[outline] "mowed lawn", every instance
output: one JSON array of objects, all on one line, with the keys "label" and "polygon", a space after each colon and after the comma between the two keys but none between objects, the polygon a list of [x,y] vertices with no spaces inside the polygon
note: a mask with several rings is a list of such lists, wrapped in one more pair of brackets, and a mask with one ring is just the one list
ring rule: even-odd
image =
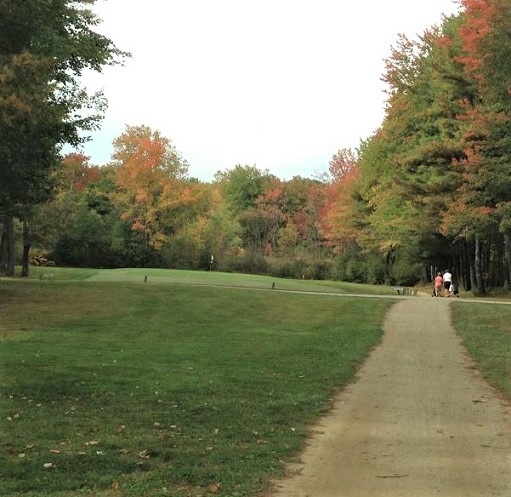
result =
[{"label": "mowed lawn", "polygon": [[493,386],[497,388],[511,401],[511,305],[476,303],[467,303],[455,302],[452,306],[452,314],[453,324],[462,338],[464,345],[477,364],[477,368]]},{"label": "mowed lawn", "polygon": [[[283,283],[277,280],[276,291],[271,290],[272,279],[257,282],[258,292],[248,286],[249,277],[238,277],[219,286],[187,283],[186,273],[151,273],[143,284],[144,271],[132,273],[132,279],[108,276],[108,272],[87,271],[63,273],[56,268],[37,271],[31,281],[0,281],[0,399],[1,425],[0,496],[92,496],[253,496],[265,489],[270,478],[283,474],[284,462],[295,458],[315,421],[328,409],[335,390],[352,380],[359,364],[380,339],[383,317],[392,300],[278,292]],[[318,291],[329,286],[319,283],[312,290]],[[332,284],[333,292],[349,291]],[[180,274],[184,281],[172,281]]]}]

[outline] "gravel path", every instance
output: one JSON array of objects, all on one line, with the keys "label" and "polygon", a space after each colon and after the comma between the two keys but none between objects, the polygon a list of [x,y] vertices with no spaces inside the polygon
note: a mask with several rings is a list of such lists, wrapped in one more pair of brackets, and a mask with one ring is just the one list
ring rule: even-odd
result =
[{"label": "gravel path", "polygon": [[320,422],[303,455],[301,464],[290,468],[291,476],[275,484],[274,497],[470,497],[511,496],[511,408],[477,373],[450,323],[449,301],[445,299],[411,298],[395,304],[387,316],[382,344],[374,351],[359,373],[357,381],[338,396],[331,414]]}]

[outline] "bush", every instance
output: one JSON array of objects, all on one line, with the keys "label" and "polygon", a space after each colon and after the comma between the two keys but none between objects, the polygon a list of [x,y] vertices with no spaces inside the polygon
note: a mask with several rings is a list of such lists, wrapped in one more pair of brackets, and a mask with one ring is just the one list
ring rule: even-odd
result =
[{"label": "bush", "polygon": [[400,285],[409,286],[414,286],[421,279],[421,275],[423,271],[423,267],[421,263],[411,263],[405,258],[399,258],[393,265],[390,272],[390,276],[394,279],[396,284]]},{"label": "bush", "polygon": [[308,262],[305,267],[303,274],[306,279],[323,280],[332,279],[333,272],[332,269],[332,262],[328,260],[323,260],[321,261],[315,260]]},{"label": "bush", "polygon": [[300,259],[282,258],[267,258],[266,260],[269,274],[272,276],[282,278],[293,278],[298,279],[302,277],[303,273],[303,263]]},{"label": "bush", "polygon": [[225,258],[219,266],[218,269],[222,271],[252,274],[268,274],[268,266],[264,257],[260,253],[249,251],[247,251],[237,256],[232,256]]},{"label": "bush", "polygon": [[332,263],[331,272],[332,278],[337,280],[360,283],[380,284],[387,283],[388,277],[385,263],[382,257],[376,254],[367,254],[356,248],[354,248],[343,253]]},{"label": "bush", "polygon": [[283,278],[306,279],[323,280],[328,279],[332,279],[332,262],[329,260],[323,260],[321,261],[312,259],[302,258],[293,259],[289,258],[266,258],[268,271],[271,276]]}]

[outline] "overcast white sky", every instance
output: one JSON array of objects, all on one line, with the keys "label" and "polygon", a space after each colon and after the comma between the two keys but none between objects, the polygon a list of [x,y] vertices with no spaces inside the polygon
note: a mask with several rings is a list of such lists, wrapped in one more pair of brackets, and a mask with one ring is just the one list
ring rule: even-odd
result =
[{"label": "overcast white sky", "polygon": [[109,162],[112,152],[112,141],[124,131],[126,125],[147,125],[170,139],[190,165],[189,175],[210,182],[215,172],[232,168],[237,164],[255,165],[285,180],[297,175],[308,178],[327,170],[330,159],[340,148],[356,148],[378,128],[382,121],[385,96],[380,78],[384,71],[384,61],[401,32],[411,38],[442,20],[442,15],[458,12],[458,4],[449,0],[145,0],[97,0],[95,10],[103,21],[98,30],[107,35],[121,49],[133,54],[123,67],[105,68],[102,74],[87,75],[84,80],[88,89],[103,89],[110,104],[101,128],[83,149],[93,164],[101,165]]}]

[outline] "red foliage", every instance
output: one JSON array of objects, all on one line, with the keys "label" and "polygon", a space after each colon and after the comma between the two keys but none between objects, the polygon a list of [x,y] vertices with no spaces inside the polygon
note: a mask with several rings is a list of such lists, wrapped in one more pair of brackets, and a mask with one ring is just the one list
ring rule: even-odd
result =
[{"label": "red foliage", "polygon": [[81,153],[71,153],[63,157],[63,167],[59,174],[62,188],[66,190],[74,190],[78,192],[83,192],[88,185],[98,181],[102,175],[99,167],[89,165],[89,157]]},{"label": "red foliage", "polygon": [[460,30],[460,35],[463,47],[466,54],[456,60],[464,65],[466,71],[476,77],[480,77],[479,70],[484,63],[485,58],[481,52],[481,42],[491,33],[493,20],[497,11],[495,3],[499,0],[461,0],[461,4],[465,7],[465,23]]}]

